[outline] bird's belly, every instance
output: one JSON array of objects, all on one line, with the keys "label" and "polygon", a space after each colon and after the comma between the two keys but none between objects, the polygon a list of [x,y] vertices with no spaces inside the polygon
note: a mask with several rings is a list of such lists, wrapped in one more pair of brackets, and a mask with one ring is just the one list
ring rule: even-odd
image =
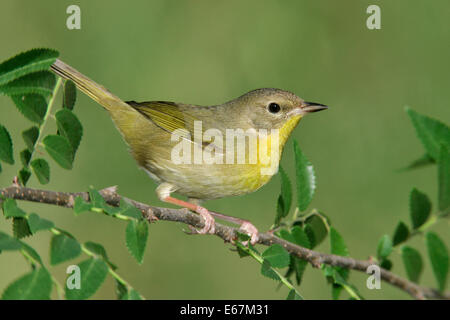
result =
[{"label": "bird's belly", "polygon": [[153,163],[149,162],[145,169],[153,179],[159,182],[163,181],[173,184],[177,189],[177,193],[193,198],[206,199],[211,199],[241,195],[255,191],[264,185],[269,181],[273,174],[266,174],[258,164],[234,164],[230,165],[226,164],[203,165],[195,164],[180,164],[176,165],[169,161]]}]

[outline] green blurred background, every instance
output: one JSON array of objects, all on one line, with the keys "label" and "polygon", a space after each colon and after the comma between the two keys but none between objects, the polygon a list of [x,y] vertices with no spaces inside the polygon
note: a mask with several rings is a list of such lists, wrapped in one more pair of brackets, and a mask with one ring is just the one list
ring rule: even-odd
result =
[{"label": "green blurred background", "polygon": [[[308,100],[330,105],[330,110],[307,117],[295,131],[286,148],[282,162],[290,176],[294,176],[292,139],[298,140],[303,151],[315,166],[318,184],[312,206],[325,212],[346,240],[352,257],[364,259],[375,253],[378,240],[383,234],[391,234],[400,218],[408,223],[408,196],[413,185],[427,193],[435,203],[437,195],[435,166],[401,174],[395,171],[423,154],[423,149],[403,108],[407,104],[417,111],[448,123],[450,119],[450,30],[449,26],[450,4],[447,0],[429,2],[405,0],[389,1],[180,1],[40,1],[2,0],[0,6],[0,61],[33,47],[48,47],[58,49],[63,60],[103,85],[125,100],[165,100],[207,105],[221,103],[256,88],[273,87],[289,90]],[[123,222],[95,214],[84,214],[76,218],[71,210],[26,203],[20,205],[54,221],[60,227],[69,230],[81,241],[91,240],[102,243],[124,277],[148,299],[281,299],[287,296],[286,287],[276,291],[277,284],[259,274],[259,265],[251,259],[242,259],[217,237],[185,235],[181,224],[161,221],[150,226],[149,241],[143,264],[139,266],[128,253],[124,243],[125,226]],[[123,195],[154,205],[163,205],[154,194],[155,184],[136,165],[106,112],[80,92],[75,110],[84,125],[84,134],[72,172],[61,169],[51,160],[51,183],[44,188],[63,191],[84,191],[91,185],[100,188],[117,185]],[[261,230],[267,230],[273,222],[280,185],[279,178],[275,176],[269,184],[254,194],[207,202],[207,208],[249,219]],[[10,99],[2,96],[0,100],[0,122],[7,127],[14,139],[16,155],[24,146],[19,132],[31,124],[15,108]],[[300,291],[307,299],[327,299],[332,296],[321,271],[307,267]],[[28,266],[17,253],[4,252],[0,256],[0,291],[14,279],[28,271]],[[407,294],[384,283],[381,290],[371,291],[365,288],[367,275],[352,271],[350,281],[357,286],[365,297],[373,299],[408,298]],[[66,25],[66,9],[71,3],[81,6],[81,30],[67,30]],[[368,30],[366,9],[371,3],[381,6],[382,30]],[[48,263],[49,233],[41,233],[26,241],[34,246]],[[4,164],[0,180],[0,186],[8,186],[19,167]],[[93,298],[115,299],[111,278]],[[421,283],[436,286],[427,258]],[[65,280],[67,263],[50,269],[61,282]],[[393,253],[394,272],[405,275],[398,253]],[[449,242],[448,224],[433,228]],[[426,255],[422,239],[418,237],[410,243]],[[0,230],[11,233],[11,223],[0,218]],[[318,249],[329,253],[329,244],[326,240]],[[33,187],[41,187],[34,176],[28,184]],[[46,128],[47,133],[56,131],[51,121]]]}]

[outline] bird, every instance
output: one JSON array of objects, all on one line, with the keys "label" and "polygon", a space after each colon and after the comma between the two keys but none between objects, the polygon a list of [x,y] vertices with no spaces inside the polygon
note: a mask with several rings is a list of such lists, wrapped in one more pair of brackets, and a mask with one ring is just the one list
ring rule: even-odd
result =
[{"label": "bird", "polygon": [[[241,195],[253,192],[265,185],[277,171],[285,143],[301,119],[307,114],[327,109],[326,105],[306,101],[289,91],[272,88],[264,88],[253,90],[222,104],[207,106],[203,106],[165,101],[124,101],[102,86],[59,59],[52,64],[51,70],[64,79],[73,81],[77,88],[86,94],[108,111],[115,125],[123,137],[139,167],[145,170],[152,179],[157,182],[156,194],[161,201],[186,208],[200,215],[204,220],[203,228],[194,232],[201,234],[215,234],[215,221],[214,217],[241,225],[239,230],[249,235],[251,245],[258,241],[259,231],[250,221],[211,211],[202,206],[202,201]],[[187,201],[172,197],[173,192],[188,197]]]}]

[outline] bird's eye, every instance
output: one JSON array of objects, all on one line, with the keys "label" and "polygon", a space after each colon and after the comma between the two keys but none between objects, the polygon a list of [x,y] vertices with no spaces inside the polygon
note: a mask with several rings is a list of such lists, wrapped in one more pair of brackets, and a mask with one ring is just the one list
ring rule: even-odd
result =
[{"label": "bird's eye", "polygon": [[281,109],[281,107],[276,103],[270,103],[268,106],[268,108],[269,112],[274,113],[274,114],[279,112]]}]

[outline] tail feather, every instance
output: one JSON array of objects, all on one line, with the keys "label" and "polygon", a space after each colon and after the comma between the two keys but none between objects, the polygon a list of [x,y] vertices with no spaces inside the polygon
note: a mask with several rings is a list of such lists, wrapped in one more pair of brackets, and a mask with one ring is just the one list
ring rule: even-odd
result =
[{"label": "tail feather", "polygon": [[126,107],[129,110],[130,106],[118,97],[110,92],[105,88],[79,72],[59,59],[58,58],[51,67],[52,71],[63,78],[73,81],[78,88],[109,111],[110,111],[114,108]]}]

